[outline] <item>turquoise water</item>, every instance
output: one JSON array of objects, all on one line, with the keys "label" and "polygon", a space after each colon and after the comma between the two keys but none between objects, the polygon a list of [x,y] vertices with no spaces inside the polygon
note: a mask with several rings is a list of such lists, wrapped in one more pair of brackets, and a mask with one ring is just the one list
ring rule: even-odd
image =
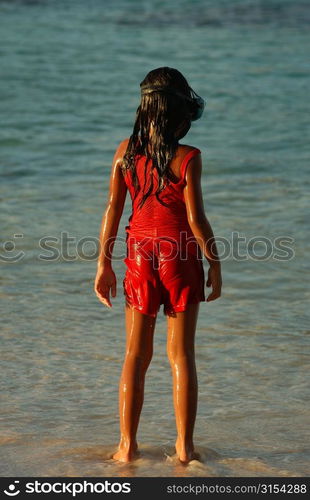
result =
[{"label": "turquoise water", "polygon": [[[309,326],[307,277],[309,248],[307,208],[309,151],[309,7],[302,1],[180,1],[176,4],[160,1],[77,1],[0,1],[1,43],[1,121],[0,126],[1,188],[2,420],[0,438],[2,445],[1,475],[124,476],[295,476],[309,474],[307,447],[307,354]],[[149,70],[165,64],[180,69],[197,92],[207,99],[206,111],[182,142],[201,148],[204,163],[203,186],[205,209],[217,237],[232,244],[233,231],[245,239],[240,247],[244,260],[235,253],[223,258],[223,298],[213,303],[201,304],[196,337],[199,400],[195,439],[204,461],[180,467],[172,455],[176,435],[172,399],[172,384],[166,352],[166,327],[162,309],[157,319],[154,358],[147,374],[144,405],[138,437],[143,457],[131,465],[115,463],[108,458],[118,444],[118,384],[125,343],[122,281],[125,270],[122,241],[116,245],[114,269],[118,279],[117,296],[110,311],[99,302],[92,288],[96,270],[95,246],[106,201],[112,157],[119,141],[130,135],[139,96],[139,84]],[[290,252],[287,260],[276,259],[275,239],[286,237]],[[251,253],[250,238],[267,238],[273,253],[263,260],[264,242],[255,246],[257,257]],[[124,238],[131,205],[128,197],[118,236]],[[49,249],[41,247],[45,237],[53,238]]]}]

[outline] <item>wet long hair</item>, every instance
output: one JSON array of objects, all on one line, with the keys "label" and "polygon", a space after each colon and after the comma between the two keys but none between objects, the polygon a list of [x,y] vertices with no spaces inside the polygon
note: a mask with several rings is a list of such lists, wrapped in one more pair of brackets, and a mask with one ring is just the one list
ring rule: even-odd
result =
[{"label": "wet long hair", "polygon": [[[147,166],[150,160],[158,174],[158,183],[155,193],[157,200],[164,205],[167,204],[158,197],[171,177],[169,165],[175,154],[178,146],[178,141],[187,134],[191,126],[191,102],[179,95],[165,91],[165,87],[172,88],[190,98],[193,92],[186,79],[178,70],[168,67],[160,67],[149,72],[140,84],[141,92],[141,102],[137,109],[134,125],[122,163],[122,169],[124,173],[128,169],[131,173],[136,197],[141,188],[143,194],[140,201],[140,208],[154,189],[154,179],[151,171],[149,189],[144,193],[147,181]],[[136,155],[146,156],[143,187],[139,185],[139,181],[136,171],[135,159]],[[148,94],[143,94],[143,88],[148,86],[156,87],[160,89]],[[151,123],[153,128],[151,137],[150,132]]]}]

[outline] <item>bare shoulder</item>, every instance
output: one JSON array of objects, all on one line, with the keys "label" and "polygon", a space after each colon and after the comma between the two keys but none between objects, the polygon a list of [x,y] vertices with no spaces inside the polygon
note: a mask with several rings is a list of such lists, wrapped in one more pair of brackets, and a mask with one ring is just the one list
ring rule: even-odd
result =
[{"label": "bare shoulder", "polygon": [[115,164],[119,164],[122,162],[125,152],[126,152],[129,140],[129,138],[126,138],[120,142],[115,152],[113,162]]},{"label": "bare shoulder", "polygon": [[179,144],[178,152],[181,156],[185,156],[187,154],[191,151],[197,149],[199,150],[200,149],[195,146],[194,146],[186,144]]},{"label": "bare shoulder", "polygon": [[199,184],[200,182],[201,177],[202,173],[202,163],[201,152],[199,148],[192,147],[185,153],[184,157],[185,156],[189,153],[188,152],[197,150],[200,152],[199,153],[192,155],[188,163],[186,168],[184,177],[185,177],[186,184]]},{"label": "bare shoulder", "polygon": [[117,148],[117,151],[123,155],[125,154],[129,141],[129,138],[125,138],[127,139],[122,140],[119,144]]},{"label": "bare shoulder", "polygon": [[129,143],[130,138],[125,138],[127,139],[122,140],[119,145],[121,147],[122,147],[126,149],[128,145],[128,141]]},{"label": "bare shoulder", "polygon": [[190,150],[193,149],[200,149],[195,146],[186,144],[179,144],[179,147],[182,148]]}]

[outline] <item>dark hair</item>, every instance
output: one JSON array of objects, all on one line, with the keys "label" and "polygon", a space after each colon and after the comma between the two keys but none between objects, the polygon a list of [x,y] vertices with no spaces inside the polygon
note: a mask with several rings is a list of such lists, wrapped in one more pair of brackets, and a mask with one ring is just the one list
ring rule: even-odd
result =
[{"label": "dark hair", "polygon": [[[137,109],[135,122],[122,163],[122,170],[131,170],[136,196],[141,187],[136,173],[135,162],[136,155],[146,155],[143,195],[140,204],[141,208],[153,189],[153,175],[148,190],[145,194],[147,164],[151,160],[158,173],[159,182],[155,194],[160,203],[165,204],[159,197],[159,193],[165,188],[165,181],[169,181],[169,165],[177,150],[178,140],[185,136],[191,127],[191,113],[192,102],[185,97],[191,98],[193,91],[185,78],[178,70],[168,67],[160,67],[149,72],[140,84],[141,90],[141,102]],[[143,88],[153,87],[152,93],[143,93]],[[153,132],[151,138],[149,135],[151,123],[153,127]],[[170,90],[173,89],[183,95],[176,94]]]}]

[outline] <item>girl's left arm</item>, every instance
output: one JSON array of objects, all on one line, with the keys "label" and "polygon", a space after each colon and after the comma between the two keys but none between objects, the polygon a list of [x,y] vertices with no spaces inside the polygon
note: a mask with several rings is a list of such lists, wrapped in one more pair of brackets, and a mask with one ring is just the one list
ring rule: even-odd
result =
[{"label": "girl's left arm", "polygon": [[97,265],[97,271],[94,289],[97,296],[102,303],[108,307],[112,307],[109,296],[111,290],[112,297],[116,297],[116,277],[112,267],[112,254],[115,241],[126,198],[127,188],[121,168],[121,163],[127,148],[128,138],[120,143],[114,155],[112,166],[108,199],[106,208],[102,218],[99,240],[99,253]]}]

